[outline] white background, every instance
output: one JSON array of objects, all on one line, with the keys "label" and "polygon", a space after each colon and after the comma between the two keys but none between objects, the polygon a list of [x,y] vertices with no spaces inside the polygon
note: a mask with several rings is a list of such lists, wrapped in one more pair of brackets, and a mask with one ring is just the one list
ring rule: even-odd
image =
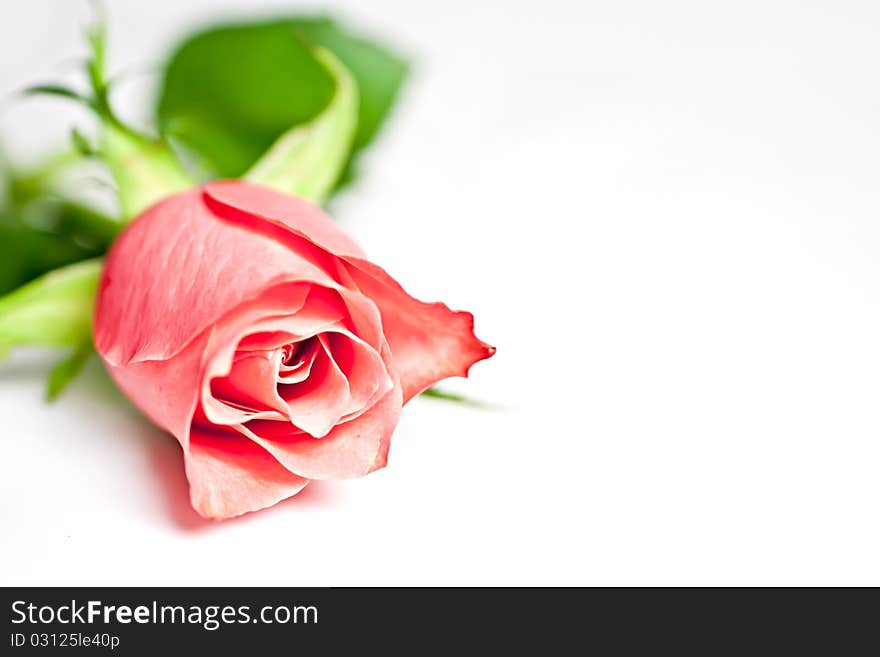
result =
[{"label": "white background", "polygon": [[[474,311],[479,335],[498,347],[498,355],[446,387],[493,402],[487,411],[419,399],[406,408],[386,469],[361,480],[319,484],[272,509],[223,523],[201,521],[190,509],[176,441],[149,426],[114,390],[96,363],[55,406],[41,402],[46,354],[19,354],[0,366],[0,584],[186,585],[541,584],[621,585],[880,584],[880,132],[880,5],[874,2],[535,2],[385,2],[318,4],[347,18],[352,25],[387,39],[415,60],[414,74],[392,122],[363,164],[364,179],[335,205],[335,213],[373,256],[418,296]],[[65,75],[84,51],[79,31],[90,15],[85,2],[3,2],[0,23],[0,92]],[[109,0],[113,68],[133,75],[152,70],[176,38],[209,18],[305,7],[294,2]],[[64,139],[72,119],[87,126],[85,115],[51,100],[4,104],[0,133],[19,159]]]}]

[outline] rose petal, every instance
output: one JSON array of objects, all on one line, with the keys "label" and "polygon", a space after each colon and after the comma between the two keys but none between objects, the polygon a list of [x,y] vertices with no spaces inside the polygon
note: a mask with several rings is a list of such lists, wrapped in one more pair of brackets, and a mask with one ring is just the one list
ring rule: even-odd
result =
[{"label": "rose petal", "polygon": [[228,375],[213,380],[210,385],[211,397],[204,401],[205,416],[212,422],[219,424],[236,424],[260,417],[267,419],[289,419],[289,408],[283,399],[278,395],[276,379],[282,356],[280,349],[272,352],[249,352],[241,357],[236,357]]},{"label": "rose petal", "polygon": [[300,383],[280,386],[280,393],[289,406],[291,422],[297,427],[317,438],[325,437],[339,421],[349,406],[350,392],[348,381],[331,356],[322,336],[318,336],[323,350],[317,354],[308,377]]},{"label": "rose petal", "polygon": [[[225,518],[266,507],[295,494],[307,485],[308,480],[291,473],[262,448],[231,430],[221,437],[197,427],[191,431],[191,423],[199,392],[201,358],[208,336],[203,335],[189,345],[172,360],[139,362],[120,367],[108,364],[109,373],[129,397],[138,400],[139,407],[159,426],[173,434],[182,446],[192,505],[199,514],[211,518]],[[151,395],[142,394],[150,389]]]},{"label": "rose petal", "polygon": [[108,372],[127,397],[135,402],[141,410],[158,426],[173,434],[186,450],[191,421],[198,402],[201,387],[202,367],[202,357],[208,341],[208,334],[204,334],[191,343],[173,359],[165,361],[146,361],[120,366],[105,362]]},{"label": "rose petal", "polygon": [[321,335],[331,356],[348,381],[350,390],[350,402],[343,418],[348,420],[362,413],[393,388],[393,382],[381,357],[372,347],[352,334],[345,332],[331,331]]},{"label": "rose petal", "polygon": [[394,387],[370,409],[356,419],[338,425],[325,437],[317,439],[302,433],[292,432],[280,422],[256,421],[237,427],[239,431],[264,448],[289,470],[309,479],[334,479],[359,477],[386,465],[390,437],[399,420],[402,404],[400,383],[395,380]]},{"label": "rose petal", "polygon": [[[229,209],[240,211],[251,217],[256,216],[267,218],[283,219],[285,223],[296,228],[299,233],[325,251],[338,255],[353,255],[363,257],[365,255],[359,245],[319,208],[301,198],[281,193],[266,187],[241,181],[212,181],[203,187],[207,196]],[[250,221],[245,216],[239,220]]]},{"label": "rose petal", "polygon": [[[282,364],[277,375],[277,382],[283,384],[293,384],[301,382],[307,379],[310,373],[316,357],[321,349],[319,341],[313,339],[308,342],[305,348],[301,348],[297,354],[297,364],[292,366]],[[305,344],[302,341],[300,345]]]},{"label": "rose petal", "polygon": [[267,451],[234,431],[219,432],[194,425],[189,442],[189,452],[185,454],[186,471],[190,486],[190,496],[192,505],[197,512],[208,518],[226,518],[268,507],[301,491],[308,483],[308,479],[295,475],[285,468]]},{"label": "rose petal", "polygon": [[368,262],[354,260],[350,271],[360,290],[375,302],[381,313],[383,330],[391,350],[393,366],[402,381],[404,403],[438,381],[451,376],[467,377],[470,367],[477,362],[493,355],[496,349],[478,339],[473,333],[474,321],[472,313],[461,311],[453,311],[443,303],[426,303],[409,296],[398,283],[379,267]]},{"label": "rose petal", "polygon": [[225,221],[208,210],[202,189],[194,189],[171,197],[159,203],[129,225],[116,240],[108,255],[99,290],[95,329],[96,347],[106,360],[119,365],[135,361],[167,359],[179,352],[190,340],[217,321],[228,311],[264,292],[267,288],[284,281],[309,281],[333,285],[333,279],[312,260],[308,259],[278,240],[239,224]]},{"label": "rose petal", "polygon": [[[238,417],[213,402],[210,385],[213,380],[228,376],[232,368],[236,352],[243,350],[272,350],[309,337],[325,329],[338,326],[338,319],[345,313],[329,307],[321,301],[314,302],[309,286],[284,284],[271,289],[253,300],[234,309],[212,328],[205,349],[205,360],[204,377],[201,387],[203,405],[210,419],[219,423],[228,424],[246,421],[244,417]],[[287,299],[291,308],[296,308],[295,313],[278,316],[265,316],[279,308],[283,308]],[[275,373],[270,380],[275,381]]]},{"label": "rose petal", "polygon": [[[452,311],[445,304],[422,302],[412,297],[385,271],[367,260],[357,245],[340,231],[326,215],[303,200],[250,184],[222,182],[206,185],[206,195],[218,202],[216,212],[231,221],[238,221],[257,230],[265,230],[265,222],[288,229],[291,234],[303,237],[347,263],[346,272],[363,294],[374,302],[380,311],[384,333],[392,354],[393,367],[399,372],[405,402],[443,378],[466,375],[473,364],[494,354],[496,349],[476,338],[473,332],[473,316],[469,313]],[[345,280],[338,271],[335,277]]]}]

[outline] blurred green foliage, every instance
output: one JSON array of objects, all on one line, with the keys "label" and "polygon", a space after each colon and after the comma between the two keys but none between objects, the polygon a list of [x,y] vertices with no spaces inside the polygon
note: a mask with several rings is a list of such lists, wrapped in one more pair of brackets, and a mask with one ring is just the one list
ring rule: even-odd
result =
[{"label": "blurred green foliage", "polygon": [[351,73],[357,83],[360,100],[357,126],[352,150],[343,180],[351,179],[351,163],[357,152],[372,140],[392,107],[407,73],[407,62],[378,44],[349,33],[329,18],[292,18],[252,24],[239,24],[213,28],[186,39],[177,49],[167,64],[158,102],[157,119],[163,133],[177,140],[197,154],[208,171],[218,177],[238,177],[251,167],[276,139],[291,128],[315,117],[329,103],[333,90],[332,76],[314,59],[309,44],[317,44],[332,52]]},{"label": "blurred green foliage", "polygon": [[0,204],[0,296],[51,270],[103,254],[119,230],[119,223],[93,208],[59,195],[53,187],[53,178],[60,170],[77,163],[75,154],[64,153],[29,172],[14,172],[7,167],[0,175],[0,185],[2,200]]},{"label": "blurred green foliage", "polygon": [[[408,71],[406,61],[377,43],[353,34],[326,17],[297,17],[212,28],[186,37],[167,62],[157,103],[157,120],[160,131],[174,137],[200,157],[209,173],[218,177],[239,177],[284,133],[321,113],[333,95],[334,81],[309,48],[315,43],[331,51],[350,71],[357,84],[360,101],[352,151],[340,182],[350,180],[352,158],[372,140],[390,111]],[[59,195],[52,186],[53,175],[75,164],[82,156],[68,150],[38,168],[24,172],[3,166],[0,177],[0,294],[6,293],[48,271],[103,254],[120,228],[118,221],[92,208]],[[41,85],[41,93],[59,93],[80,101],[88,97],[56,85]]]},{"label": "blurred green foliage", "polygon": [[[283,135],[319,116],[337,94],[334,79],[326,65],[316,59],[317,45],[333,54],[350,73],[356,85],[359,100],[353,138],[351,134],[353,103],[349,106],[347,143],[351,138],[351,150],[334,155],[333,179],[343,164],[335,189],[352,178],[352,160],[375,136],[392,107],[407,73],[407,62],[378,44],[350,33],[329,18],[309,17],[234,24],[209,29],[185,38],[167,62],[156,106],[156,121],[160,135],[169,137],[195,156],[202,171],[210,177],[240,177]],[[82,367],[92,351],[90,340],[91,306],[102,257],[124,222],[63,195],[56,186],[57,178],[92,155],[113,161],[106,139],[96,146],[74,129],[72,147],[27,172],[0,161],[0,353],[17,344],[41,344],[66,348],[70,354],[55,367],[48,381],[47,397],[54,398]],[[61,96],[87,105],[121,134],[129,134],[110,108],[109,86],[105,78],[104,24],[100,21],[89,34],[93,54],[85,66],[92,86],[89,94],[55,84],[34,86],[28,93]],[[298,151],[291,157],[299,166],[312,160]],[[140,181],[143,173],[131,167],[122,172]],[[124,177],[110,167],[118,189]],[[342,120],[343,113],[335,112],[328,120]]]}]

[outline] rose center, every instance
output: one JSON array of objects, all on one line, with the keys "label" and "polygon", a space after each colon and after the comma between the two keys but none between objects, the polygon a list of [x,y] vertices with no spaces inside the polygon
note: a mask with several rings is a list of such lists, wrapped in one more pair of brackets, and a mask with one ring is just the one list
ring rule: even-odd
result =
[{"label": "rose center", "polygon": [[304,340],[290,344],[285,344],[281,350],[282,352],[281,365],[287,368],[298,368],[304,363],[307,356],[312,353],[317,344],[318,340],[317,335]]}]

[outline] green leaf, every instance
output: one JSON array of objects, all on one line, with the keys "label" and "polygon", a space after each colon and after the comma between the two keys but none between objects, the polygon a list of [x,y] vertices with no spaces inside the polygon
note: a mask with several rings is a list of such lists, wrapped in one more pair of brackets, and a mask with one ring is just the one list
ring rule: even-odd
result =
[{"label": "green leaf", "polygon": [[239,24],[213,28],[190,37],[178,47],[166,67],[157,112],[161,130],[195,152],[212,172],[221,177],[240,177],[285,133],[293,127],[309,122],[325,108],[333,96],[333,79],[313,54],[313,45],[320,46],[333,53],[351,73],[357,84],[360,102],[352,155],[372,139],[392,106],[406,73],[406,63],[377,44],[353,35],[326,18],[291,18],[252,24]]},{"label": "green leaf", "polygon": [[53,154],[35,166],[24,171],[14,169],[8,162],[4,162],[4,179],[3,183],[7,188],[8,193],[4,201],[7,206],[19,207],[25,205],[29,202],[52,192],[54,181],[62,174],[70,170],[83,162],[83,156],[72,148],[63,150]]},{"label": "green leaf", "polygon": [[354,140],[355,151],[364,147],[374,138],[395,102],[408,72],[408,65],[404,60],[377,44],[344,31],[332,20],[324,18],[294,20],[315,43],[333,52],[351,73],[357,82],[360,98],[358,125]]},{"label": "green leaf", "polygon": [[424,390],[420,396],[445,401],[452,402],[479,408],[488,408],[492,405],[483,401],[467,397],[456,393],[451,393],[434,387]]},{"label": "green leaf", "polygon": [[93,157],[98,154],[97,150],[92,144],[90,140],[77,128],[73,128],[71,131],[71,139],[76,152],[85,157]]},{"label": "green leaf", "polygon": [[62,347],[77,347],[90,340],[94,300],[102,262],[98,259],[77,263],[44,275],[0,299],[0,350],[21,345],[32,345]]},{"label": "green leaf", "polygon": [[60,85],[47,84],[35,85],[27,88],[22,91],[25,95],[47,95],[60,97],[75,101],[94,109],[95,105],[93,100],[68,87]]},{"label": "green leaf", "polygon": [[83,343],[68,356],[56,364],[51,371],[47,381],[45,394],[47,401],[54,401],[67,386],[79,373],[87,361],[95,353],[91,340]]},{"label": "green leaf", "polygon": [[25,208],[0,208],[0,296],[49,271],[80,261],[93,258],[104,253],[120,227],[118,223],[96,211],[77,203],[47,197],[32,202]]},{"label": "green leaf", "polygon": [[323,68],[314,58],[294,27],[285,22],[256,25],[238,25],[209,30],[196,35],[181,45],[166,68],[158,109],[159,128],[196,151],[222,177],[238,177],[244,173],[277,138],[291,127],[309,121],[329,102],[333,89],[332,81]]},{"label": "green leaf", "polygon": [[334,78],[335,86],[334,96],[322,113],[309,122],[293,128],[279,138],[275,143],[246,174],[245,178],[310,200],[321,205],[332,190],[347,161],[357,123],[358,109],[357,89],[350,74],[334,55],[325,49],[317,48],[314,55]]},{"label": "green leaf", "polygon": [[6,188],[0,208],[0,296],[49,271],[103,254],[122,226],[119,222],[80,202],[65,199],[60,194],[56,183],[61,174],[69,173],[85,160],[70,148],[53,155],[35,167],[25,170],[12,169],[7,163],[0,175],[0,188]]}]

